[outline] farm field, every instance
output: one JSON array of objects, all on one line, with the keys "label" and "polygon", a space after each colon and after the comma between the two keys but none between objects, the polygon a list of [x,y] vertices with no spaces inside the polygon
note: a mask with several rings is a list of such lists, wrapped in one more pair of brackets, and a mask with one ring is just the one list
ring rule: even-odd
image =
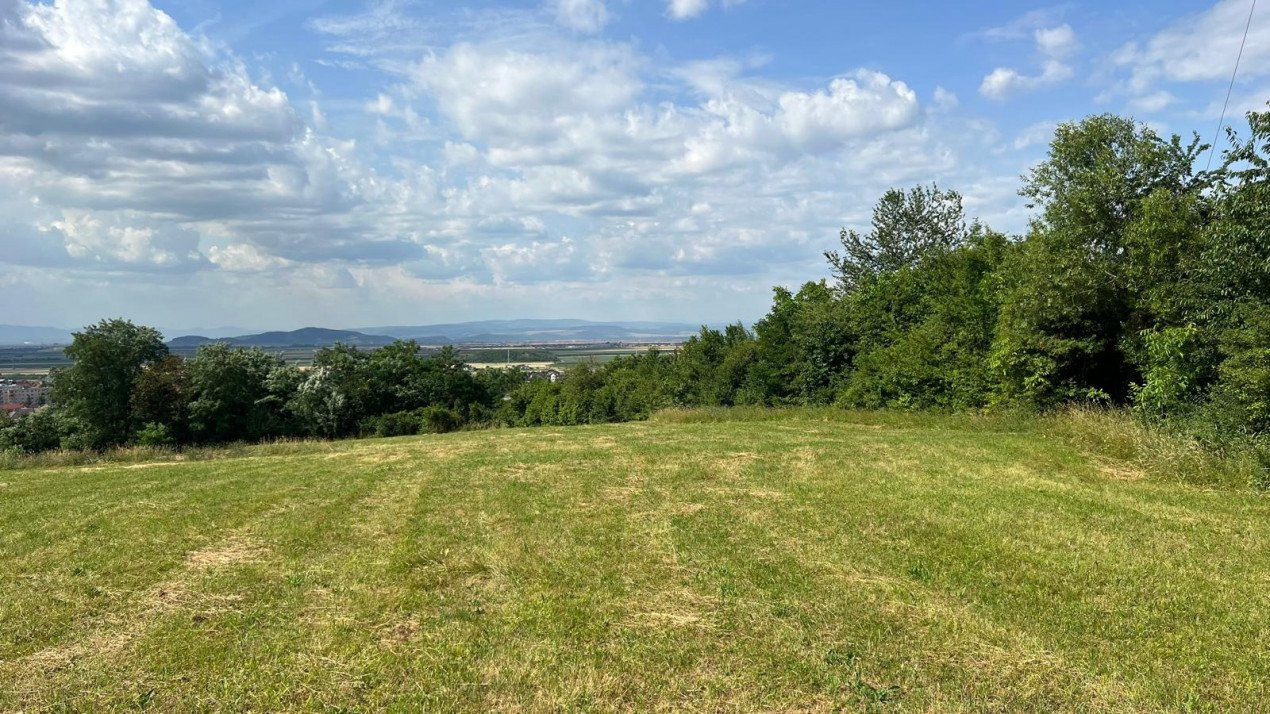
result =
[{"label": "farm field", "polygon": [[1197,485],[1145,469],[1136,461],[1081,447],[1040,421],[817,411],[668,413],[644,423],[470,432],[376,440],[265,445],[158,459],[0,469],[0,710],[521,711],[669,709],[855,711],[1268,711],[1270,701],[1270,499],[1238,484]]},{"label": "farm field", "polygon": [[[615,358],[644,353],[655,345],[642,344],[620,345],[605,344],[564,346],[554,345],[468,347],[459,346],[459,357],[476,368],[502,368],[509,365],[526,367],[530,369],[563,368],[580,364],[603,364]],[[45,378],[51,369],[66,369],[72,362],[64,355],[62,346],[0,346],[0,378]],[[286,362],[304,366],[311,365],[317,347],[270,347],[261,349],[283,358]],[[195,355],[196,348],[174,348],[173,353],[187,359]],[[655,346],[662,351],[673,351],[678,345],[666,344]]]}]

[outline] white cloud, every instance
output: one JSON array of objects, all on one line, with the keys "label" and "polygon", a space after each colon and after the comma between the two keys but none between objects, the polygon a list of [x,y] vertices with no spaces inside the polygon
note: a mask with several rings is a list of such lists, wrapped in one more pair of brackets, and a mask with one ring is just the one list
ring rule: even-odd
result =
[{"label": "white cloud", "polygon": [[1178,100],[1172,93],[1164,90],[1154,92],[1136,97],[1130,101],[1130,105],[1134,110],[1142,112],[1151,113],[1157,112],[1166,108]]},{"label": "white cloud", "polygon": [[1049,7],[1032,10],[1013,19],[1009,22],[999,26],[992,27],[969,36],[973,38],[980,38],[995,42],[1024,39],[1034,37],[1037,30],[1053,27],[1061,20],[1063,13],[1063,7]]},{"label": "white cloud", "polygon": [[[713,0],[667,0],[667,13],[672,19],[681,21],[696,18],[705,13],[711,6]],[[718,4],[727,7],[739,4],[745,0],[723,0]]]},{"label": "white cloud", "polygon": [[955,93],[941,86],[937,86],[934,91],[933,100],[934,107],[942,111],[950,111],[956,108],[959,104],[959,99]]},{"label": "white cloud", "polygon": [[643,87],[636,73],[637,59],[626,49],[592,45],[576,51],[549,53],[460,44],[425,60],[412,71],[415,84],[435,96],[441,110],[466,136],[494,140],[533,142],[550,141],[572,120],[616,110],[630,102]]},{"label": "white cloud", "polygon": [[1077,49],[1078,45],[1074,31],[1067,23],[1059,26],[1050,28],[1039,28],[1034,32],[1038,48],[1042,54],[1052,57],[1062,57],[1070,54]]},{"label": "white cloud", "polygon": [[554,0],[552,7],[556,21],[563,26],[576,31],[586,33],[598,32],[609,22],[610,16],[604,0]]},{"label": "white cloud", "polygon": [[234,272],[260,272],[289,266],[291,262],[274,256],[266,255],[255,246],[247,243],[238,243],[225,246],[211,246],[208,251],[208,259],[222,269]]},{"label": "white cloud", "polygon": [[1270,12],[1257,12],[1248,26],[1250,5],[1246,0],[1221,0],[1205,11],[1178,20],[1144,42],[1129,42],[1112,55],[1112,62],[1128,71],[1128,79],[1123,90],[1132,96],[1132,103],[1137,107],[1164,106],[1168,103],[1159,83],[1222,82],[1229,80],[1244,32],[1248,28],[1247,41],[1238,73],[1245,79],[1270,75]]},{"label": "white cloud", "polygon": [[[51,5],[19,3],[7,6],[0,60],[0,188],[30,197],[29,220],[44,230],[26,240],[60,239],[67,259],[76,264],[145,271],[214,268],[230,260],[209,261],[209,246],[217,239],[252,245],[257,252],[298,260],[385,259],[403,254],[402,240],[378,235],[385,206],[376,205],[388,187],[357,161],[355,143],[333,140],[316,133],[326,122],[317,101],[307,102],[308,126],[280,89],[257,84],[237,58],[220,54],[184,33],[170,17],[141,0],[115,0],[99,2],[69,1]],[[15,251],[37,261],[56,260],[56,253],[32,248]]]},{"label": "white cloud", "polygon": [[861,70],[851,77],[832,80],[827,91],[818,91],[813,93],[789,92],[780,95],[777,122],[786,137],[799,149],[814,150],[840,146],[843,141],[856,136],[899,128],[911,124],[916,118],[919,108],[916,94],[903,83],[878,72]]},{"label": "white cloud", "polygon": [[983,79],[979,88],[980,94],[990,99],[1001,101],[1013,95],[1033,90],[1048,85],[1058,83],[1073,76],[1073,70],[1068,66],[1056,60],[1050,60],[1045,62],[1041,73],[1036,75],[1024,75],[1011,68],[996,68]]},{"label": "white cloud", "polygon": [[130,225],[119,221],[120,216],[112,216],[109,223],[105,216],[82,210],[64,210],[61,217],[39,227],[42,231],[61,234],[67,255],[78,262],[93,263],[115,268],[156,269],[179,268],[204,262],[197,248],[197,236],[170,227],[165,233],[144,225]]},{"label": "white cloud", "polygon": [[696,17],[705,12],[709,5],[708,0],[668,0],[668,13],[672,18],[680,20]]},{"label": "white cloud", "polygon": [[983,78],[979,88],[980,95],[993,100],[1002,101],[1013,95],[1035,90],[1042,87],[1059,83],[1073,76],[1075,71],[1063,60],[1077,50],[1078,44],[1075,33],[1068,24],[1051,27],[1039,27],[1033,30],[1033,38],[1042,60],[1041,72],[1034,74],[1026,74],[1010,67],[998,67]]}]

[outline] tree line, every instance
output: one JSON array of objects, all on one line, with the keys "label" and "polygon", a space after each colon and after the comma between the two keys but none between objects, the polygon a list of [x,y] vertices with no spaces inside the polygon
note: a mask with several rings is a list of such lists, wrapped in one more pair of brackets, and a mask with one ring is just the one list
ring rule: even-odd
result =
[{"label": "tree line", "polygon": [[838,248],[825,254],[831,278],[807,283],[795,291],[777,287],[769,313],[750,328],[738,323],[721,330],[705,329],[675,350],[641,354],[574,368],[560,382],[534,381],[518,370],[466,370],[452,349],[425,358],[412,341],[369,352],[339,345],[319,352],[305,371],[259,350],[208,345],[187,361],[168,353],[157,331],[113,319],[78,332],[67,352],[75,364],[54,376],[55,407],[0,429],[0,448],[104,447],[124,443],[214,443],[284,436],[387,435],[490,425],[580,424],[640,419],[664,407],[720,405],[840,405],[846,407],[958,410],[993,408],[1051,409],[1076,402],[1128,407],[1144,421],[1188,430],[1217,445],[1232,439],[1264,446],[1270,438],[1270,112],[1252,112],[1242,133],[1228,129],[1229,145],[1211,168],[1199,168],[1211,148],[1112,114],[1058,126],[1045,159],[1024,176],[1020,193],[1035,214],[1023,236],[1006,236],[966,216],[960,193],[933,185],[890,190],[876,204],[868,232],[842,231]]}]

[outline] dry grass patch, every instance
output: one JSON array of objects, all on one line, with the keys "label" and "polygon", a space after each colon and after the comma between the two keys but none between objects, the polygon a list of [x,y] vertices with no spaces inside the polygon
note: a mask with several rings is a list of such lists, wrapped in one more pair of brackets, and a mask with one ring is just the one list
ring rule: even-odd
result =
[{"label": "dry grass patch", "polygon": [[230,541],[188,553],[185,560],[187,567],[196,571],[221,567],[259,560],[268,551],[263,547],[246,539],[232,539]]}]

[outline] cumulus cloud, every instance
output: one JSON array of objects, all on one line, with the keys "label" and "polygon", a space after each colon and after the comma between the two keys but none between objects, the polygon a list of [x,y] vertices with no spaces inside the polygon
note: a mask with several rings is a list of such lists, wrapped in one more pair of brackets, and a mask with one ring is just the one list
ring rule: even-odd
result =
[{"label": "cumulus cloud", "polygon": [[800,149],[813,150],[833,147],[852,137],[874,132],[890,130],[911,124],[916,118],[919,107],[916,95],[904,82],[893,80],[883,73],[862,70],[850,77],[831,80],[828,90],[810,93],[788,92],[779,96],[777,122],[785,136]]},{"label": "cumulus cloud", "polygon": [[1056,60],[1049,60],[1044,63],[1041,73],[1034,75],[1023,74],[1014,69],[1001,67],[995,69],[982,80],[979,90],[980,94],[987,98],[1000,101],[1014,95],[1057,83],[1069,78],[1073,75],[1073,70],[1068,66]]},{"label": "cumulus cloud", "polygon": [[1074,70],[1063,60],[1077,50],[1078,44],[1075,33],[1068,24],[1051,27],[1038,27],[1032,31],[1032,36],[1042,60],[1041,72],[1034,74],[1028,74],[1009,67],[998,67],[983,78],[979,88],[980,95],[993,100],[1001,101],[1011,96],[1061,82],[1073,76]]},{"label": "cumulus cloud", "polygon": [[[98,2],[72,1],[50,4],[6,3],[0,56],[0,182],[30,198],[28,218],[41,229],[40,240],[59,239],[72,262],[138,270],[203,269],[243,264],[224,249],[214,261],[209,249],[225,239],[253,246],[253,251],[293,251],[292,259],[322,259],[349,251],[375,230],[357,215],[376,186],[373,176],[353,159],[353,144],[324,138],[296,112],[284,91],[255,82],[238,59],[220,54],[182,31],[170,17],[141,0],[115,0]],[[310,107],[311,122],[322,115],[315,105]],[[376,255],[376,243],[364,255]]]},{"label": "cumulus cloud", "polygon": [[[642,62],[626,48],[585,46],[536,52],[460,44],[420,65],[414,74],[417,85],[436,99],[439,108],[468,141],[485,146],[487,161],[496,166],[527,170],[533,186],[518,195],[521,199],[549,194],[581,201],[640,194],[674,174],[707,173],[749,162],[784,162],[806,153],[817,154],[839,149],[851,139],[908,126],[918,119],[921,104],[906,83],[869,70],[831,80],[825,88],[809,91],[782,90],[724,75],[693,84],[704,96],[700,105],[640,102],[646,84],[641,75]],[[699,79],[703,72],[698,68],[688,73]]]},{"label": "cumulus cloud", "polygon": [[1128,72],[1126,91],[1133,97],[1132,102],[1139,107],[1162,107],[1172,102],[1158,85],[1162,82],[1185,83],[1228,80],[1246,27],[1248,34],[1239,74],[1246,79],[1270,75],[1270,12],[1257,12],[1248,26],[1250,4],[1244,0],[1221,0],[1207,10],[1178,20],[1145,41],[1125,44],[1112,57],[1112,62]]},{"label": "cumulus cloud", "polygon": [[959,99],[955,93],[941,86],[937,86],[934,91],[933,101],[934,108],[944,111],[951,111],[959,106]]},{"label": "cumulus cloud", "polygon": [[1064,24],[1056,27],[1046,28],[1040,28],[1035,31],[1035,38],[1039,51],[1046,56],[1055,57],[1062,57],[1071,54],[1078,46],[1075,33],[1070,25]]},{"label": "cumulus cloud", "polygon": [[211,246],[208,252],[208,257],[210,261],[225,270],[236,272],[260,272],[287,267],[291,261],[262,253],[256,246],[246,243],[238,243],[225,246]]}]

